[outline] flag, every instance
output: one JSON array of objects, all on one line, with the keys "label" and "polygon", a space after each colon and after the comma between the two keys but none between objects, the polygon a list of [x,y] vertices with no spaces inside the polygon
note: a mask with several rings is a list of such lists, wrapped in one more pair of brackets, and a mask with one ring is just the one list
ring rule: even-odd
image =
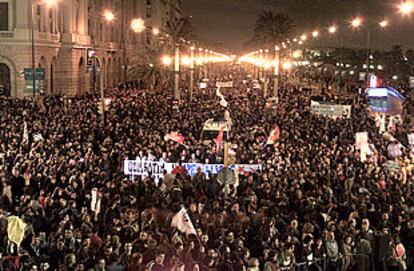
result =
[{"label": "flag", "polygon": [[11,216],[7,218],[8,224],[7,228],[8,238],[11,241],[20,246],[21,243],[24,237],[25,227],[26,229],[26,223],[23,222],[19,217],[15,216]]},{"label": "flag", "polygon": [[36,142],[43,141],[44,140],[43,136],[39,133],[37,135],[36,133],[33,137],[33,141]]},{"label": "flag", "polygon": [[94,212],[98,214],[100,212],[101,208],[101,197],[100,193],[97,188],[93,188],[91,194],[92,194],[91,209]]},{"label": "flag", "polygon": [[24,120],[23,129],[23,137],[22,144],[28,144],[29,142],[29,135],[27,126],[27,122],[25,121]]},{"label": "flag", "polygon": [[228,104],[228,103],[223,97],[220,101],[220,105],[225,108],[227,108]]},{"label": "flag", "polygon": [[228,106],[228,102],[225,100],[224,96],[220,91],[220,87],[218,87],[216,91],[216,97],[217,95],[220,99],[220,105],[225,108]]},{"label": "flag", "polygon": [[215,140],[216,147],[215,150],[216,153],[220,152],[221,147],[222,148],[224,132],[224,125],[220,127],[219,133],[216,139]]},{"label": "flag", "polygon": [[188,235],[191,234],[197,235],[196,231],[192,222],[185,208],[183,206],[180,211],[172,218],[171,226],[176,228],[180,231]]},{"label": "flag", "polygon": [[272,145],[274,144],[279,140],[280,136],[280,130],[278,126],[273,130],[272,130],[267,140],[267,145]]},{"label": "flag", "polygon": [[171,140],[180,144],[183,144],[184,142],[184,137],[180,134],[177,132],[172,132],[168,134],[163,138],[167,141],[170,140]]}]

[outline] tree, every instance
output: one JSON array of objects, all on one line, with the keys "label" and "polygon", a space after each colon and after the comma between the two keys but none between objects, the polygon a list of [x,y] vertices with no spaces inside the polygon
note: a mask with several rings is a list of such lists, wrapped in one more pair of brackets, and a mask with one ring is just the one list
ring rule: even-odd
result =
[{"label": "tree", "polygon": [[291,18],[287,15],[282,13],[278,13],[274,14],[272,11],[268,10],[259,15],[255,26],[253,42],[261,46],[273,46],[280,43],[285,41],[290,38],[295,27],[295,26]]},{"label": "tree", "polygon": [[156,88],[158,86],[167,87],[170,80],[169,74],[163,66],[160,60],[162,54],[165,50],[165,42],[162,42],[157,45],[148,46],[137,52],[132,59],[132,63],[138,63],[132,67],[128,70],[130,78],[140,78],[146,87],[152,89]]}]

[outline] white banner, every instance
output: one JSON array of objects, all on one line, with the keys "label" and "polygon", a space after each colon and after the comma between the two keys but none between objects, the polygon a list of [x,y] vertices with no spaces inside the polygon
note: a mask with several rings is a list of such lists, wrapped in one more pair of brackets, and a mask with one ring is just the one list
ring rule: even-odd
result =
[{"label": "white banner", "polygon": [[412,134],[407,134],[409,145],[410,145],[414,146],[414,133],[410,133]]},{"label": "white banner", "polygon": [[322,104],[318,102],[314,101],[311,101],[311,112],[314,114],[322,115],[326,116],[335,117],[344,117],[349,118],[351,117],[352,107],[351,105],[347,105],[327,104]]},{"label": "white banner", "polygon": [[368,133],[366,132],[359,132],[355,134],[355,147],[357,150],[362,148],[360,147],[365,144],[368,144]]},{"label": "white banner", "polygon": [[216,87],[227,88],[232,88],[233,86],[233,81],[228,81],[226,82],[216,82]]},{"label": "white banner", "polygon": [[[152,176],[157,180],[163,176],[163,172],[171,173],[174,168],[179,165],[176,163],[168,163],[160,161],[127,160],[124,160],[124,174],[130,176]],[[217,175],[218,173],[224,166],[223,164],[211,164],[189,163],[183,163],[183,166],[187,171],[190,176],[195,176],[199,167],[202,171],[207,177],[209,174],[213,174]],[[253,172],[261,170],[262,166],[258,164],[235,164],[228,167],[233,170],[238,169],[239,174],[243,174],[247,172]]]}]

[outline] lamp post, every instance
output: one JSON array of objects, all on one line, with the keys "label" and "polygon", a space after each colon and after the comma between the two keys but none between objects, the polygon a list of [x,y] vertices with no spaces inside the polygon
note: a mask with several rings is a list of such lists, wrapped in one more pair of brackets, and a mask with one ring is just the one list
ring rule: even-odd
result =
[{"label": "lamp post", "polygon": [[[274,98],[278,98],[278,94],[279,76],[279,71],[280,53],[280,49],[276,44],[274,47],[275,56],[274,57],[274,85],[273,94]],[[276,104],[278,101],[278,99],[276,99]]]},{"label": "lamp post", "polygon": [[179,79],[180,80],[179,76],[180,74],[180,49],[179,44],[175,44],[175,56],[174,75],[174,96],[176,100],[180,100]]},{"label": "lamp post", "polygon": [[[366,32],[366,48],[367,52],[366,61],[366,80],[367,86],[368,88],[369,82],[370,61],[371,55],[371,25],[367,25],[365,28]],[[357,17],[351,21],[351,26],[356,29],[358,28],[362,28],[363,26],[362,22],[363,22],[361,18]],[[378,27],[382,28],[386,28],[389,24],[387,20],[383,20],[378,23]]]},{"label": "lamp post", "polygon": [[264,52],[264,57],[262,63],[263,72],[264,76],[264,98],[266,98],[268,93],[268,86],[267,69],[267,63],[269,50],[267,49],[265,49]]},{"label": "lamp post", "polygon": [[193,97],[194,84],[195,66],[195,59],[194,54],[195,48],[196,47],[192,46],[190,48],[190,101],[192,101]]}]

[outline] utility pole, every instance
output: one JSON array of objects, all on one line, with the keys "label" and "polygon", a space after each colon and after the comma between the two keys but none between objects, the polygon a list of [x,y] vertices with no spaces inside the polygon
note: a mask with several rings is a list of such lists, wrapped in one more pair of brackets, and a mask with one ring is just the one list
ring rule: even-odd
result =
[{"label": "utility pole", "polygon": [[194,84],[195,68],[195,59],[194,54],[195,46],[191,46],[190,49],[190,101],[194,100],[193,99]]},{"label": "utility pole", "polygon": [[273,95],[275,99],[276,97],[276,103],[278,103],[278,94],[279,76],[279,71],[280,53],[280,49],[276,44],[274,47],[275,54],[274,65],[274,88]]},{"label": "utility pole", "polygon": [[179,101],[181,97],[180,96],[179,82],[180,80],[180,50],[178,42],[176,45],[175,43],[175,56],[174,75],[175,79],[174,84],[174,96],[177,101]]},{"label": "utility pole", "polygon": [[125,20],[126,22],[125,13],[125,0],[121,0],[121,10],[122,8],[121,14],[122,18],[121,19],[121,31],[122,55],[122,61],[123,79],[123,83],[126,84],[127,78],[127,73],[126,56],[126,52],[125,29]]}]

